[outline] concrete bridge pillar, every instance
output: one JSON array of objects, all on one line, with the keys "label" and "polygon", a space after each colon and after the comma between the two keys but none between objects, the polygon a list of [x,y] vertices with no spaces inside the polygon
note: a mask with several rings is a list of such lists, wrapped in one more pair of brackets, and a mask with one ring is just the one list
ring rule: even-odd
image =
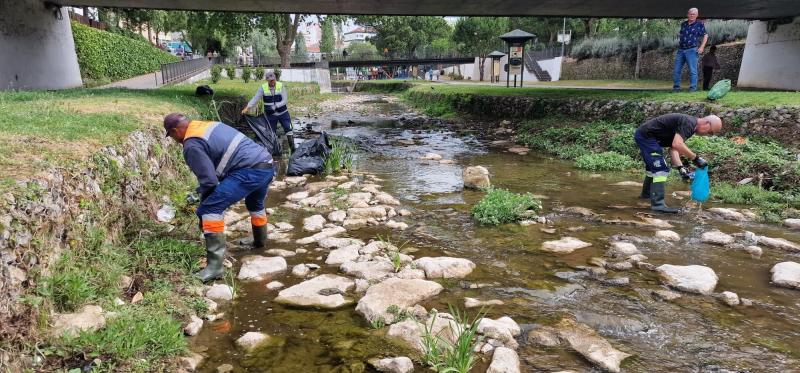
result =
[{"label": "concrete bridge pillar", "polygon": [[792,90],[800,90],[800,17],[796,17],[792,20],[787,22],[769,21],[754,21],[749,28],[738,80],[738,87],[762,88]]},{"label": "concrete bridge pillar", "polygon": [[12,1],[0,0],[0,90],[64,89],[82,86],[82,82],[73,40],[70,23],[66,8],[60,9],[61,17],[57,16],[59,10],[47,9],[42,0],[18,0]]}]

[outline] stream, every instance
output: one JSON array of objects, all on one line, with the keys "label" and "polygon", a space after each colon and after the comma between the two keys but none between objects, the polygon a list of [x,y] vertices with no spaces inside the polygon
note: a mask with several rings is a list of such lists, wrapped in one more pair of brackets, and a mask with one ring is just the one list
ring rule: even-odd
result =
[{"label": "stream", "polygon": [[[394,127],[394,117],[416,115],[392,99],[376,95],[349,95],[342,98],[346,102],[315,118],[302,118],[335,135],[351,138],[363,149],[357,154],[356,171],[379,176],[384,191],[399,199],[413,215],[397,219],[409,224],[408,230],[391,230],[382,226],[349,231],[345,235],[367,242],[382,234],[414,256],[451,256],[470,259],[477,268],[463,280],[441,280],[446,290],[422,306],[446,312],[449,303],[463,308],[465,297],[502,300],[505,304],[491,307],[487,317],[511,316],[523,329],[518,352],[523,372],[600,371],[580,355],[565,347],[542,347],[526,340],[526,332],[570,316],[595,330],[616,348],[633,356],[623,362],[622,372],[800,372],[800,291],[770,285],[770,267],[781,261],[800,261],[799,254],[763,247],[763,256],[754,258],[741,247],[704,244],[699,239],[704,232],[716,229],[732,235],[747,231],[800,243],[800,233],[775,225],[708,218],[695,210],[675,216],[653,216],[667,221],[682,239],[673,243],[654,238],[656,228],[606,223],[559,210],[572,206],[586,207],[604,219],[634,220],[649,215],[648,202],[637,198],[640,187],[614,185],[623,181],[642,181],[637,173],[594,173],[575,169],[572,163],[536,154],[520,155],[488,146],[490,142],[440,129],[417,130]],[[222,364],[231,364],[237,372],[375,372],[365,361],[375,357],[414,356],[409,348],[385,338],[386,328],[374,329],[350,306],[331,311],[301,310],[272,302],[278,291],[265,289],[266,281],[237,283],[239,295],[231,304],[219,304],[224,318],[207,323],[190,342],[192,349],[207,356],[199,371],[214,372]],[[609,270],[605,279],[628,277],[628,285],[614,286],[586,275],[585,267],[590,258],[604,256],[610,237],[623,237],[636,245],[650,264],[699,265],[711,267],[719,278],[715,292],[730,291],[752,301],[752,305],[730,307],[715,297],[683,293],[681,298],[667,302],[653,295],[653,290],[665,289],[655,272],[636,268],[618,271]],[[528,192],[543,197],[543,215],[551,220],[555,233],[542,232],[543,224],[480,226],[470,216],[471,207],[481,199],[483,192],[463,189],[462,169],[479,164],[490,171],[492,184],[516,192]],[[271,218],[270,222],[285,221],[296,227],[290,243],[269,242],[269,249],[297,250],[294,239],[305,237],[302,219],[314,214],[282,209],[281,219]],[[565,255],[540,251],[543,242],[566,236],[578,238],[593,245]],[[248,331],[259,331],[275,337],[270,345],[247,354],[236,347],[235,340]],[[315,263],[322,266],[316,273],[338,273],[338,266],[326,266],[310,245],[309,252],[286,258],[290,268],[297,263]],[[270,193],[266,206],[275,208],[299,188]],[[288,287],[303,281],[287,272],[274,278]],[[430,151],[455,162],[451,164],[419,160]],[[231,245],[228,252],[235,258],[256,253]],[[472,372],[484,372],[491,358],[483,358]],[[666,203],[678,206],[689,201],[672,196]],[[669,193],[689,187],[671,182]],[[416,372],[429,371],[415,360]],[[478,289],[467,285],[478,283],[490,285]]]}]

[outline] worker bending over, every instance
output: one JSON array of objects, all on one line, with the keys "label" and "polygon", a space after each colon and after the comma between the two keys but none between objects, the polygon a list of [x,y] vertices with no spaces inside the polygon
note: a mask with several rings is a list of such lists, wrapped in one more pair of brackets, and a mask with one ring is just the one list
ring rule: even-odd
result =
[{"label": "worker bending over", "polygon": [[665,205],[665,186],[670,169],[667,165],[663,156],[663,148],[668,147],[672,165],[680,174],[684,181],[688,181],[690,177],[688,169],[683,165],[680,156],[690,159],[697,168],[707,167],[708,162],[688,148],[685,141],[695,134],[701,136],[715,135],[722,130],[722,122],[720,118],[714,115],[699,118],[684,114],[672,113],[659,116],[649,120],[639,126],[634,135],[635,141],[639,147],[645,164],[646,173],[640,198],[650,198],[652,211],[667,213],[677,213],[680,209],[670,208]]},{"label": "worker bending over", "polygon": [[269,185],[274,175],[272,158],[265,148],[257,144],[235,129],[221,122],[190,120],[180,113],[171,113],[164,118],[164,126],[167,135],[183,146],[183,153],[185,161],[197,178],[199,184],[198,191],[201,201],[196,213],[200,219],[207,252],[207,266],[196,275],[204,282],[220,278],[224,274],[223,263],[225,252],[224,213],[227,208],[244,198],[246,207],[250,214],[254,242],[253,248],[265,248],[267,237],[267,217],[264,203]]},{"label": "worker bending over", "polygon": [[277,125],[279,121],[286,136],[289,146],[291,152],[294,153],[295,147],[293,136],[291,120],[287,107],[288,101],[288,91],[282,82],[278,82],[274,72],[266,72],[265,77],[266,83],[262,84],[243,110],[242,115],[257,105],[259,99],[262,99],[264,104],[264,112],[273,131],[277,137]]}]

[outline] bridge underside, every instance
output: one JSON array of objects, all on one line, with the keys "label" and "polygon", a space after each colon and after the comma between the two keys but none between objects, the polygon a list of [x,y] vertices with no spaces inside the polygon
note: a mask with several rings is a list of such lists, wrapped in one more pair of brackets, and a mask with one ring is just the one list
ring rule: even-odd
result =
[{"label": "bridge underside", "polygon": [[331,61],[328,63],[329,67],[357,67],[380,66],[401,66],[424,65],[447,65],[468,64],[474,62],[474,58],[450,58],[440,59],[432,58],[430,59],[415,59],[379,60],[347,61]]},{"label": "bridge underside", "polygon": [[435,15],[464,16],[523,16],[528,15],[547,16],[665,18],[685,16],[689,6],[699,8],[702,17],[716,18],[769,19],[800,15],[800,7],[796,0],[697,0],[690,2],[655,0],[550,0],[530,1],[508,0],[398,0],[394,1],[378,0],[311,0],[297,1],[275,0],[71,0],[52,0],[62,5],[195,10],[218,10],[227,11],[329,14]]}]

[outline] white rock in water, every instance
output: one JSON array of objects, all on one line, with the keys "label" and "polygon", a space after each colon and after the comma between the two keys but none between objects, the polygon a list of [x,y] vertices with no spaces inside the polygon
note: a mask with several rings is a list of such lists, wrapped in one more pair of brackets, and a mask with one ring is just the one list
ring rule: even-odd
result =
[{"label": "white rock in water", "polygon": [[408,224],[403,222],[397,222],[393,220],[390,220],[386,222],[385,226],[392,229],[405,230],[408,228]]},{"label": "white rock in water", "polygon": [[354,281],[348,278],[331,274],[323,274],[285,289],[279,292],[278,297],[275,298],[275,302],[295,306],[322,309],[334,309],[354,302],[350,299],[345,298],[343,294],[349,291],[355,287]]},{"label": "white rock in water", "polygon": [[213,300],[217,300],[228,301],[233,299],[233,292],[231,287],[225,284],[215,284],[210,287],[210,289],[206,292],[205,296]]},{"label": "white rock in water", "polygon": [[269,290],[273,290],[278,289],[284,287],[284,284],[278,281],[272,281],[266,284],[266,288]]},{"label": "white rock in water", "polygon": [[681,238],[679,234],[673,231],[669,230],[660,230],[655,232],[655,237],[663,240],[675,242],[680,241]]},{"label": "white rock in water", "polygon": [[287,188],[288,184],[286,182],[282,181],[272,181],[269,185],[269,190],[277,192],[277,191],[281,191]]},{"label": "white rock in water", "polygon": [[400,205],[400,201],[395,198],[389,194],[384,192],[380,192],[380,193],[375,194],[374,198],[377,202],[378,204],[387,205],[393,205],[395,206]]},{"label": "white rock in water", "polygon": [[800,245],[782,238],[773,238],[765,236],[758,236],[758,243],[771,248],[795,252],[800,250]]},{"label": "white rock in water", "polygon": [[735,306],[740,304],[740,300],[737,294],[733,292],[727,291],[725,291],[720,294],[720,297],[724,303],[725,303],[729,306]]},{"label": "white rock in water", "polygon": [[564,237],[559,240],[549,241],[544,242],[541,249],[544,251],[556,253],[570,253],[578,249],[585,248],[591,246],[591,244],[572,237]]},{"label": "white rock in water", "polygon": [[236,344],[243,349],[247,351],[251,351],[267,341],[271,338],[264,333],[256,332],[248,332],[236,340]]},{"label": "white rock in water", "polygon": [[363,296],[356,307],[356,311],[363,316],[370,322],[374,322],[381,320],[388,324],[393,322],[394,316],[387,311],[388,306],[397,305],[401,310],[409,308],[440,293],[443,289],[442,285],[432,281],[413,279],[409,280],[393,278],[389,278],[380,283],[370,286],[364,297]]},{"label": "white rock in water", "polygon": [[422,340],[422,335],[427,328],[431,335],[436,335],[451,341],[455,340],[454,336],[456,325],[452,315],[445,313],[436,313],[435,318],[431,315],[425,321],[423,315],[424,324],[415,320],[407,320],[392,324],[387,331],[387,336],[401,340],[420,352],[426,352]]},{"label": "white rock in water", "polygon": [[321,231],[309,237],[306,237],[295,241],[297,244],[304,245],[320,241],[326,238],[333,237],[347,231],[344,227],[337,227],[331,228],[325,228]]},{"label": "white rock in water", "polygon": [[498,347],[494,349],[491,364],[485,373],[520,373],[520,363],[518,354],[512,349],[505,347]]},{"label": "white rock in water", "polygon": [[475,264],[471,261],[467,259],[450,257],[423,257],[414,261],[415,266],[425,271],[425,274],[428,279],[443,278],[463,278],[470,274],[475,269]]},{"label": "white rock in water", "polygon": [[106,325],[106,319],[102,308],[95,305],[85,305],[79,312],[66,314],[57,314],[53,316],[53,325],[50,331],[53,336],[59,337],[66,333],[76,336],[83,331],[89,331],[101,329]]},{"label": "white rock in water", "polygon": [[684,291],[708,295],[712,293],[717,284],[718,278],[715,272],[709,267],[697,265],[680,266],[676,265],[665,264],[658,267],[656,270],[664,283],[669,286]]},{"label": "white rock in water", "polygon": [[378,280],[387,277],[390,273],[394,273],[394,268],[392,264],[387,261],[380,261],[370,260],[372,261],[360,262],[345,262],[340,266],[340,270],[346,274],[352,276],[368,280]]},{"label": "white rock in water", "polygon": [[413,363],[411,359],[407,357],[397,357],[393,358],[386,358],[378,360],[371,360],[370,363],[374,368],[380,372],[389,373],[408,373],[413,371],[414,369]]},{"label": "white rock in water", "polygon": [[[297,255],[297,253],[292,251],[281,249],[270,249],[266,251],[266,254],[283,257],[291,257]],[[269,237],[272,238],[274,237]]]},{"label": "white rock in water", "polygon": [[161,222],[171,222],[174,218],[176,213],[176,209],[172,206],[165,203],[157,212],[157,220]]},{"label": "white rock in water", "polygon": [[709,208],[708,211],[715,214],[722,218],[727,220],[742,221],[748,221],[749,219],[744,215],[738,211],[734,209],[730,208],[724,208],[717,207],[713,208]]},{"label": "white rock in water", "polygon": [[331,265],[338,265],[342,264],[346,262],[355,261],[359,256],[359,249],[362,247],[359,245],[352,245],[333,250],[329,253],[326,259],[325,263]]},{"label": "white rock in water", "polygon": [[331,212],[328,216],[328,220],[332,222],[341,223],[346,219],[347,215],[346,211],[342,210],[338,210]]},{"label": "white rock in water", "polygon": [[427,153],[421,157],[420,158],[420,159],[425,160],[429,160],[438,161],[442,159],[442,157],[440,154],[434,153]]},{"label": "white rock in water", "polygon": [[242,264],[237,278],[240,280],[262,280],[285,271],[288,268],[286,260],[282,257],[267,257],[255,255],[249,255],[242,258],[241,262]]},{"label": "white rock in water", "polygon": [[294,226],[286,222],[279,222],[275,223],[275,229],[278,231],[290,231],[294,229]]},{"label": "white rock in water", "polygon": [[629,181],[622,181],[624,182],[619,182],[611,185],[615,186],[619,186],[638,187],[642,187],[642,183],[641,182]]},{"label": "white rock in water", "polygon": [[629,257],[633,255],[640,254],[640,252],[634,244],[626,242],[615,241],[610,243],[611,249],[606,253],[611,256],[617,258],[625,258]]},{"label": "white rock in water", "polygon": [[701,235],[701,242],[710,244],[721,245],[726,245],[730,244],[734,242],[734,237],[732,236],[717,230],[713,231],[706,232]]},{"label": "white rock in water", "polygon": [[189,336],[193,336],[198,334],[203,325],[203,320],[195,315],[191,315],[190,320],[184,328],[183,330],[185,334]]},{"label": "white rock in water", "polygon": [[772,274],[772,283],[779,286],[796,289],[800,290],[800,263],[786,261],[776,264],[770,271]]},{"label": "white rock in water", "polygon": [[469,308],[484,307],[498,305],[502,305],[506,304],[503,301],[494,299],[485,301],[482,301],[475,298],[465,297],[465,308]]},{"label": "white rock in water", "polygon": [[481,166],[472,166],[466,168],[463,172],[462,176],[464,185],[465,188],[474,189],[482,189],[487,188],[491,185],[489,177],[489,171],[485,167]]},{"label": "white rock in water", "polygon": [[337,248],[341,248],[353,245],[363,246],[364,242],[358,239],[350,238],[329,237],[321,240],[318,243],[319,246],[326,249]]},{"label": "white rock in water", "polygon": [[203,355],[193,352],[191,352],[189,356],[184,356],[179,359],[179,366],[185,371],[192,372],[196,370],[200,365],[204,359]]},{"label": "white rock in water", "polygon": [[580,324],[568,319],[564,319],[558,326],[558,336],[573,349],[594,364],[607,371],[616,373],[620,372],[620,365],[622,361],[631,355],[616,349],[607,341],[586,325]]},{"label": "white rock in water", "polygon": [[289,201],[294,202],[298,202],[305,199],[309,197],[309,193],[306,191],[300,191],[302,192],[297,192],[289,195],[285,198]]},{"label": "white rock in water", "polygon": [[519,346],[514,337],[515,337],[521,334],[521,329],[517,323],[508,316],[504,316],[495,320],[487,318],[482,318],[479,322],[477,329],[478,332],[488,338],[494,339],[501,342],[503,346],[516,349]]},{"label": "white rock in water", "polygon": [[307,180],[305,177],[301,176],[297,176],[293,177],[288,177],[284,178],[284,180],[287,184],[287,185],[291,187],[300,186],[305,184]]},{"label": "white rock in water", "polygon": [[310,272],[310,268],[304,264],[298,264],[293,267],[291,272],[293,276],[300,277],[302,278],[307,276]]},{"label": "white rock in water", "polygon": [[746,247],[745,250],[747,252],[753,257],[755,258],[759,258],[763,254],[763,250],[760,247],[751,245]]},{"label": "white rock in water", "polygon": [[793,229],[800,229],[800,219],[785,219],[783,222],[786,227]]},{"label": "white rock in water", "polygon": [[379,206],[372,206],[374,207],[356,208],[351,208],[347,210],[347,219],[368,219],[373,218],[378,219],[387,217],[387,212],[385,207]]},{"label": "white rock in water", "polygon": [[315,215],[308,217],[303,220],[303,230],[309,232],[316,232],[322,230],[326,222],[325,218],[321,215]]}]

